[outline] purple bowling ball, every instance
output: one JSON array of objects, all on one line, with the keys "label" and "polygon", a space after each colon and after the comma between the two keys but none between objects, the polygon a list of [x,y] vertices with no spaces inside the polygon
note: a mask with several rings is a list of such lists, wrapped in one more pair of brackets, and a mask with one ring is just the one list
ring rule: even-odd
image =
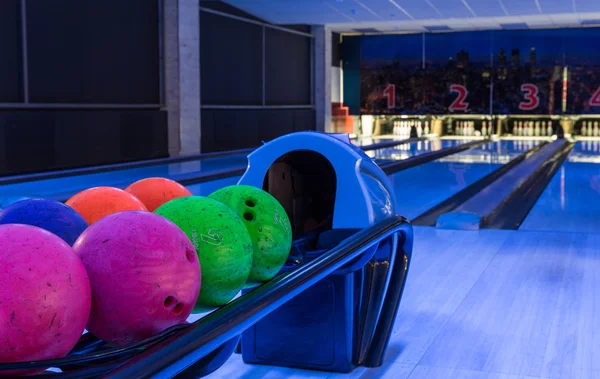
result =
[{"label": "purple bowling ball", "polygon": [[72,246],[80,235],[88,226],[83,217],[70,207],[60,202],[46,199],[27,199],[13,203],[0,211],[0,224],[22,224],[36,226],[46,230],[56,235]]}]

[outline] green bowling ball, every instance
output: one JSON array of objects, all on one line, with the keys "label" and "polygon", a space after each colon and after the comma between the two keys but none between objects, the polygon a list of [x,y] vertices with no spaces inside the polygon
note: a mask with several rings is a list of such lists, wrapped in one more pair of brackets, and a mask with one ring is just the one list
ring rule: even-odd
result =
[{"label": "green bowling ball", "polygon": [[206,197],[191,196],[178,198],[168,202],[158,208],[153,212],[168,219],[177,225],[188,237],[196,249],[200,262],[202,276],[200,293],[196,305],[196,310],[223,305],[229,302],[241,290],[248,279],[252,265],[252,242],[244,224],[237,215],[222,203]]},{"label": "green bowling ball", "polygon": [[270,280],[278,273],[285,263],[289,255],[292,242],[292,228],[286,212],[280,203],[269,193],[255,187],[242,185],[224,187],[208,196],[226,205],[240,217],[245,225],[250,235],[253,250],[252,269],[248,280],[255,282],[264,282]]}]

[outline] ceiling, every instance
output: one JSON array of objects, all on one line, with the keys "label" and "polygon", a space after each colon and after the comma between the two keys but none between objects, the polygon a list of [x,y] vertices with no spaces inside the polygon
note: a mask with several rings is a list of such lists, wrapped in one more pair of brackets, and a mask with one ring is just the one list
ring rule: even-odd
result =
[{"label": "ceiling", "polygon": [[224,0],[229,4],[274,24],[327,24],[336,32],[350,33],[413,32],[426,32],[460,30],[544,28],[587,26],[600,26],[600,0]]}]

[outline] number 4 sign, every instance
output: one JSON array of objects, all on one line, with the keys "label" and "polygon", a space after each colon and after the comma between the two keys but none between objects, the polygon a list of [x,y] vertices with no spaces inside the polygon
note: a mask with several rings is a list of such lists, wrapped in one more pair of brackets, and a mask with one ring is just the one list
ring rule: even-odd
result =
[{"label": "number 4 sign", "polygon": [[590,99],[589,104],[591,106],[600,106],[600,87],[599,87]]}]

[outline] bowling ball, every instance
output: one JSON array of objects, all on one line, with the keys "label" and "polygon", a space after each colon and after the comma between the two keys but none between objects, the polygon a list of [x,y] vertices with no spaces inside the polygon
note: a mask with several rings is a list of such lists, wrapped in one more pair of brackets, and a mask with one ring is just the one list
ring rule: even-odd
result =
[{"label": "bowling ball", "polygon": [[0,209],[6,208],[8,206],[19,201],[23,200],[30,199],[30,197],[18,196],[12,196],[0,199]]},{"label": "bowling ball", "polygon": [[147,211],[146,207],[139,199],[127,192],[118,188],[110,187],[95,187],[79,192],[68,200],[66,204],[76,210],[86,221],[90,225],[102,218],[111,214],[123,211]]},{"label": "bowling ball", "polygon": [[123,345],[148,338],[172,326],[184,323],[194,306],[200,290],[201,273],[197,255],[193,246],[187,237],[176,225],[164,218],[152,213],[137,211],[126,211],[107,216],[90,226],[79,238],[73,247],[88,271],[92,292],[91,312],[87,329],[98,338],[116,345]]},{"label": "bowling ball", "polygon": [[284,208],[271,194],[255,187],[242,185],[235,185],[222,188],[213,193],[209,197],[224,204],[240,217],[248,231],[252,242],[253,250],[252,268],[249,277],[249,281],[262,282],[270,280],[281,270],[289,255],[292,242],[291,224]]},{"label": "bowling ball", "polygon": [[240,291],[248,278],[252,263],[252,244],[248,233],[244,225],[234,212],[221,203],[206,197],[192,196],[175,199],[160,207],[154,212],[172,221],[182,229],[191,240],[198,254],[202,270],[203,282],[197,304],[197,310],[207,307],[219,306],[227,303]]},{"label": "bowling ball", "polygon": [[180,184],[172,180],[164,178],[148,178],[137,181],[124,189],[139,199],[147,208],[151,212],[163,204],[173,199],[185,196],[191,196],[192,194],[189,190]]},{"label": "bowling ball", "polygon": [[25,224],[39,227],[48,231],[58,236],[71,246],[79,236],[88,226],[85,220],[75,210],[60,202],[46,199],[27,199],[12,204],[0,211],[0,224]]},{"label": "bowling ball", "polygon": [[85,328],[90,313],[91,299],[90,284],[87,273],[81,261],[70,246],[56,235],[35,226],[10,224],[0,226],[0,262],[2,262],[2,273],[0,282],[0,362],[22,362],[60,358],[66,356],[78,342]]}]

